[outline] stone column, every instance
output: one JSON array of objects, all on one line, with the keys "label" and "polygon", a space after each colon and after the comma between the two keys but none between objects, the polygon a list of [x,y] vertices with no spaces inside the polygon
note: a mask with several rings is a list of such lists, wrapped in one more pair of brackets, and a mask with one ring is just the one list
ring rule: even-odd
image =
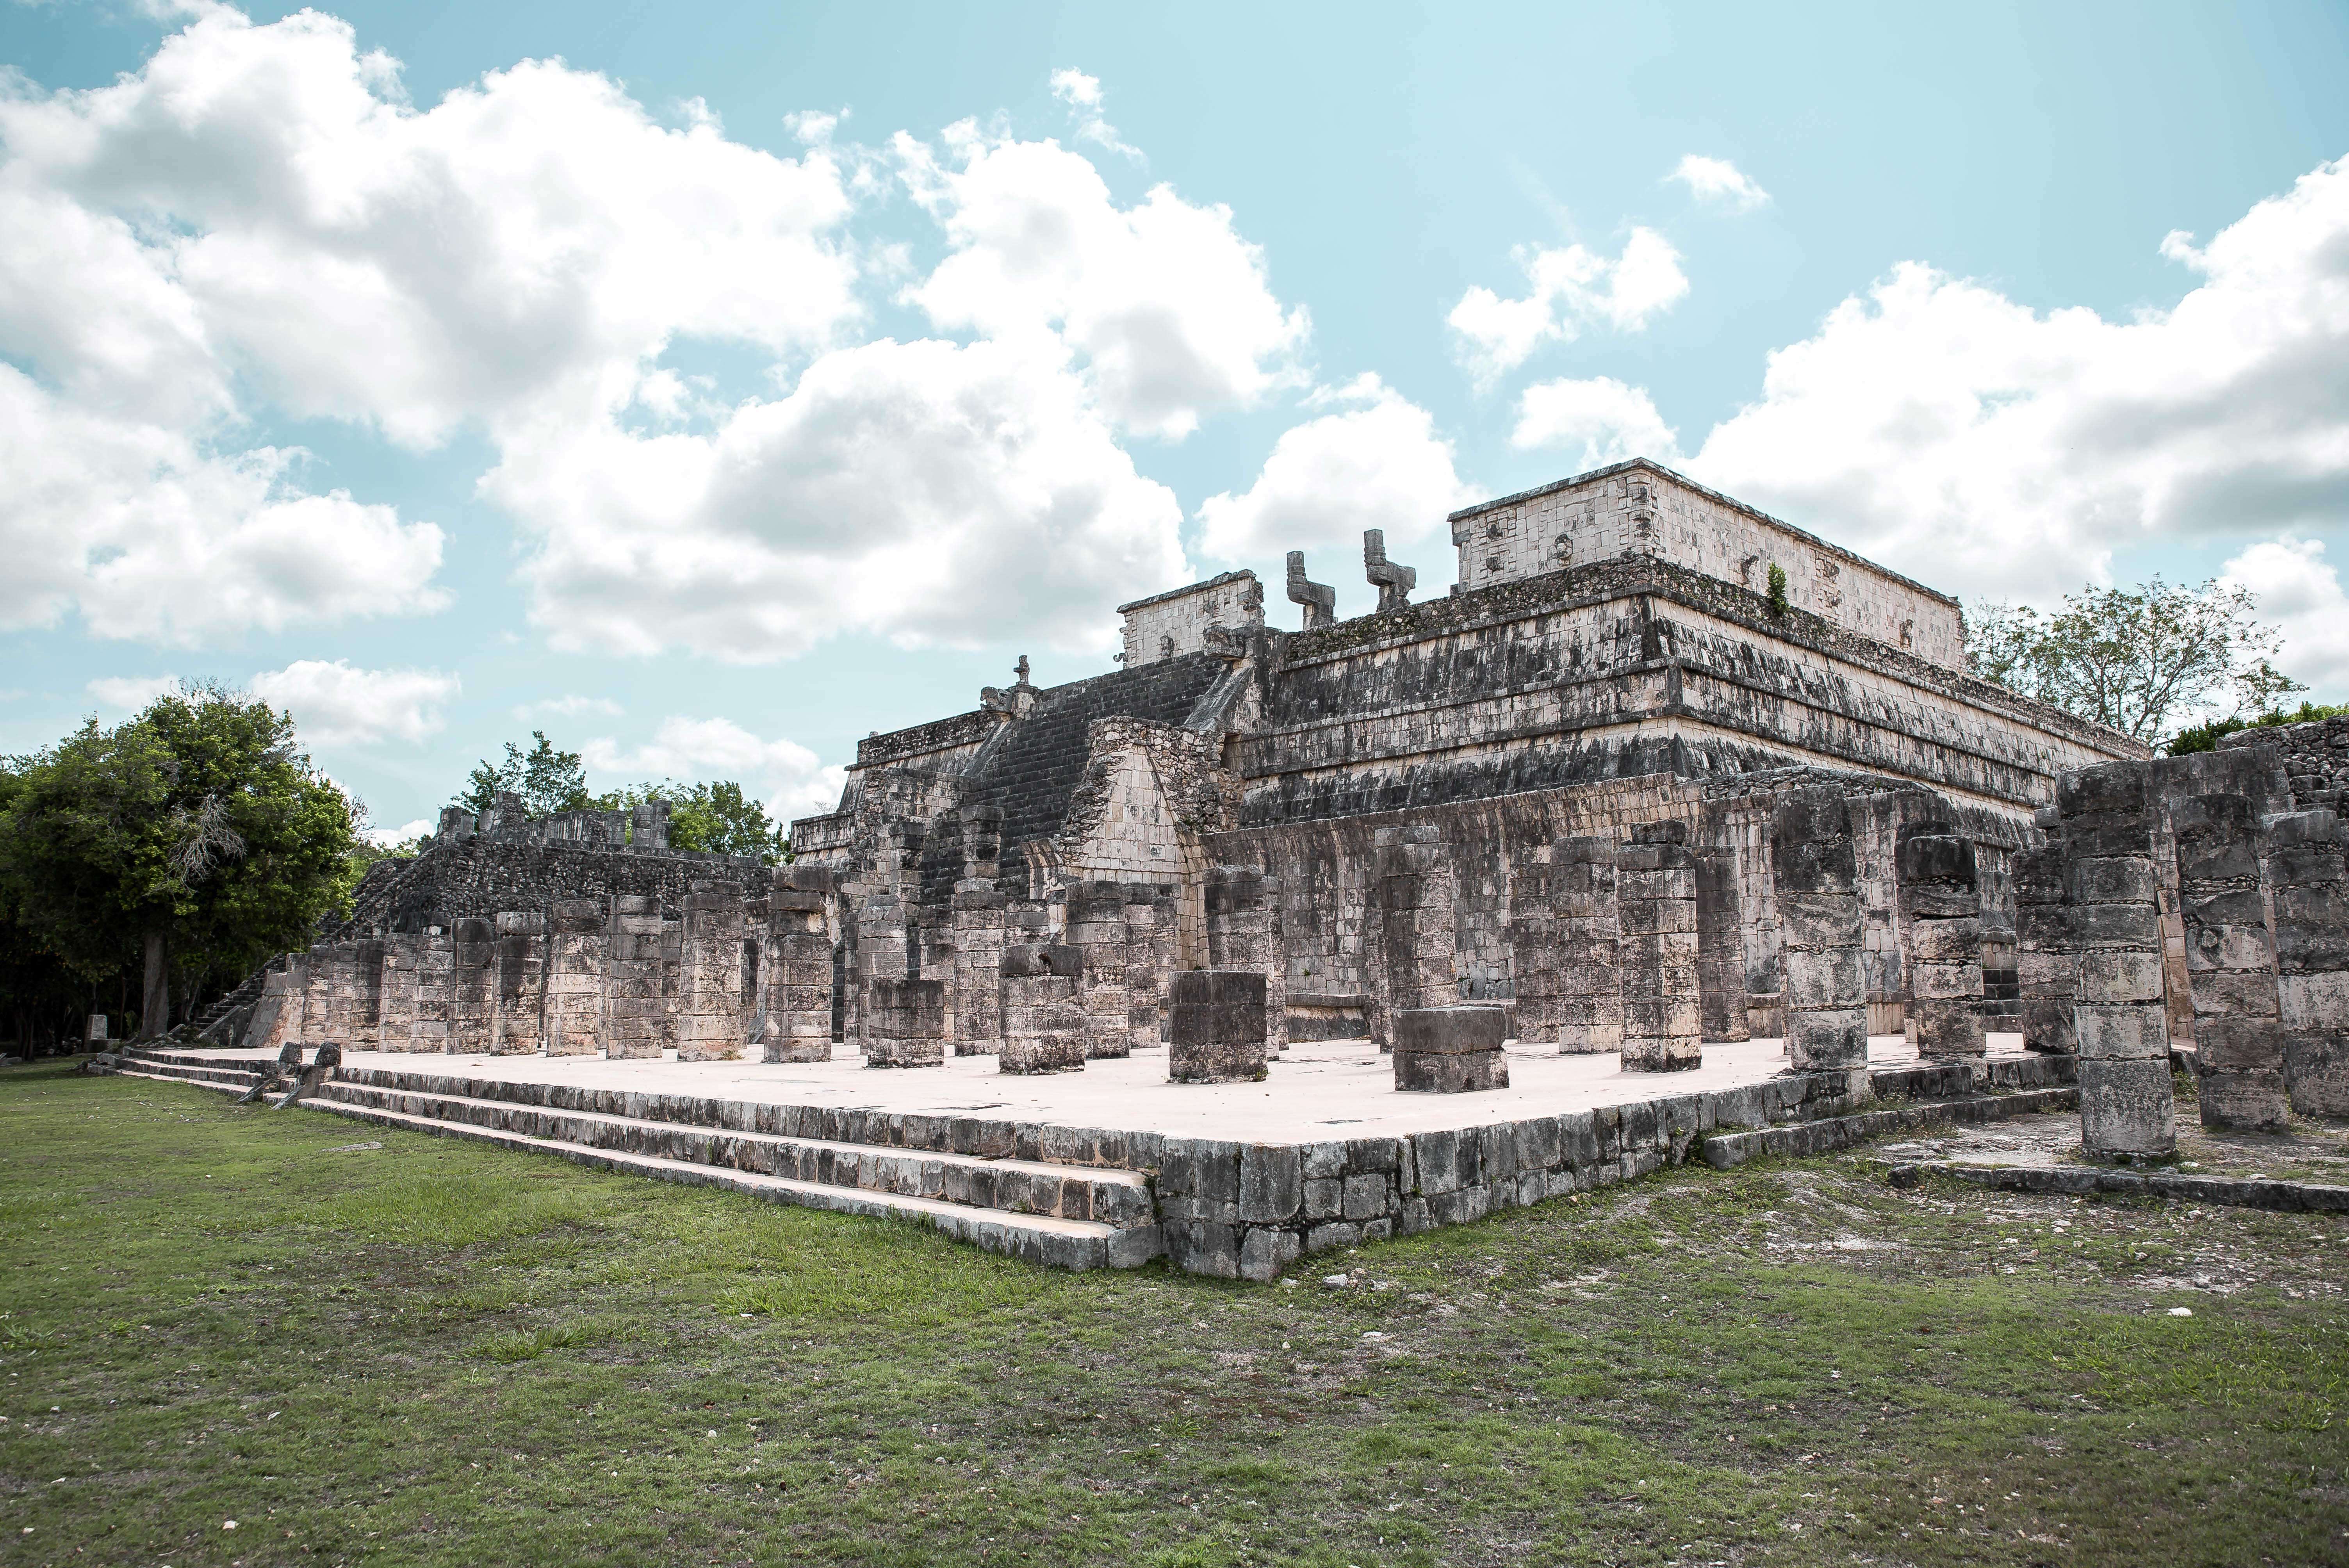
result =
[{"label": "stone column", "polygon": [[454,1028],[454,934],[448,926],[431,926],[418,938],[416,952],[416,1016],[413,1049],[425,1053],[452,1053],[457,1047]]},{"label": "stone column", "polygon": [[867,1068],[913,1068],[943,1065],[945,1057],[945,986],[942,981],[907,978],[876,978],[872,982],[870,1027],[865,1056]]},{"label": "stone column", "polygon": [[1130,1001],[1126,984],[1124,896],[1123,885],[1112,881],[1081,880],[1070,884],[1067,891],[1068,944],[1078,949],[1083,962],[1078,994],[1086,1016],[1086,1055],[1089,1059],[1120,1057],[1130,1055]]},{"label": "stone column", "polygon": [[604,1045],[609,1059],[657,1059],[662,1056],[664,1000],[662,946],[664,923],[658,899],[624,894],[615,899],[605,945]]},{"label": "stone column", "polygon": [[2081,965],[2075,1014],[2083,1148],[2092,1157],[2160,1156],[2175,1148],[2175,1104],[2169,1068],[2156,869],[2152,851],[2152,810],[2146,764],[2120,762],[2068,772],[2059,779],[2058,796],[2071,894],[2078,911]]},{"label": "stone column", "polygon": [[759,1054],[767,1062],[812,1062],[833,1058],[832,1024],[834,973],[833,941],[826,917],[830,876],[823,868],[777,868],[770,901],[770,936],[766,957],[767,1016]]},{"label": "stone column", "polygon": [[1857,869],[1847,799],[1830,789],[1804,789],[1776,802],[1771,826],[1771,872],[1782,941],[1781,972],[1787,1053],[1793,1071],[1864,1071],[1868,1064],[1867,980],[1863,957],[1864,931],[1857,891]]},{"label": "stone column", "polygon": [[683,1004],[683,921],[663,915],[659,934],[660,1008],[657,1016],[660,1043],[664,1049],[675,1049],[679,1044],[679,1026]]},{"label": "stone column", "polygon": [[1667,1071],[1696,1068],[1702,1062],[1694,860],[1686,845],[1686,822],[1670,821],[1636,826],[1632,843],[1618,851],[1617,890],[1622,933],[1619,951],[1623,994],[1623,1035],[1619,1063],[1625,1071]]},{"label": "stone column", "polygon": [[1088,1021],[1078,993],[1083,963],[1077,948],[1016,943],[1006,947],[999,965],[999,991],[1001,1022],[999,1071],[1014,1075],[1083,1070]]},{"label": "stone column", "polygon": [[905,978],[909,973],[905,906],[892,891],[885,891],[866,896],[856,908],[857,937],[854,953],[858,982],[853,1009],[861,1047],[874,1037],[870,1022],[871,987],[875,980]]},{"label": "stone column", "polygon": [[1696,910],[1698,941],[1701,1036],[1703,1040],[1735,1042],[1752,1038],[1746,1014],[1746,985],[1741,912],[1734,849],[1710,843],[1695,853]]},{"label": "stone column", "polygon": [[1248,971],[1267,976],[1267,1006],[1269,1048],[1277,1056],[1286,1044],[1286,964],[1277,938],[1278,881],[1252,866],[1226,865],[1208,869],[1206,895],[1208,971]]},{"label": "stone column", "polygon": [[421,938],[415,933],[392,932],[385,937],[380,995],[378,1038],[379,1049],[390,1052],[407,1052],[416,1049],[419,991],[419,948]]},{"label": "stone column", "polygon": [[1177,1083],[1218,1083],[1258,1081],[1268,1077],[1268,1027],[1267,977],[1258,970],[1180,970],[1171,977],[1169,1078]]},{"label": "stone column", "polygon": [[382,938],[369,937],[353,943],[353,999],[349,1043],[357,1050],[378,1051],[383,1048],[383,999],[386,945]]},{"label": "stone column", "polygon": [[263,991],[248,1026],[243,1046],[248,1050],[274,1053],[288,1040],[300,1040],[302,1000],[306,983],[304,959],[292,954],[264,973]]},{"label": "stone column", "polygon": [[1551,849],[1552,891],[1557,935],[1555,1020],[1559,1054],[1588,1054],[1620,1051],[1624,1035],[1624,996],[1621,970],[1622,930],[1618,902],[1618,844],[1596,836],[1560,839]]},{"label": "stone column", "polygon": [[1447,1093],[1504,1088],[1510,1085],[1504,1043],[1506,1027],[1506,1012],[1498,1006],[1468,1005],[1439,1008],[1405,1010],[1397,1015],[1393,1057],[1394,1087],[1398,1091]]},{"label": "stone column", "polygon": [[497,942],[493,921],[467,917],[456,921],[450,1047],[454,1054],[487,1053],[496,1049],[492,1037],[495,1016]]},{"label": "stone column", "polygon": [[1455,879],[1437,827],[1423,825],[1375,830],[1366,958],[1366,1010],[1372,1036],[1383,1051],[1392,1049],[1394,1014],[1403,1011],[1457,1005]]},{"label": "stone column", "polygon": [[1160,1044],[1164,1024],[1166,972],[1161,968],[1155,942],[1156,911],[1152,884],[1126,883],[1123,908],[1127,986],[1129,1001],[1129,1039],[1133,1049],[1149,1049]]},{"label": "stone column", "polygon": [[2191,1002],[2199,1114],[2205,1128],[2282,1131],[2288,1123],[2276,962],[2261,882],[2259,812],[2253,801],[2240,795],[2220,793],[2189,797],[2172,807],[2185,963]]},{"label": "stone column", "polygon": [[1560,1022],[1558,1010],[1560,945],[1556,903],[1558,872],[1555,845],[1526,846],[1512,864],[1507,907],[1510,970],[1515,992],[1515,1029],[1521,1043],[1542,1042],[1556,1037]]},{"label": "stone column", "polygon": [[552,1056],[593,1056],[600,1047],[604,1026],[603,1012],[607,919],[602,899],[562,899],[554,903],[546,988],[546,1050]]},{"label": "stone column", "polygon": [[2272,904],[2284,1075],[2291,1108],[2305,1116],[2349,1117],[2349,874],[2344,874],[2344,847],[2337,816],[2330,810],[2277,815],[2264,820],[2261,849],[2265,881]]},{"label": "stone column", "polygon": [[501,912],[496,918],[498,949],[495,1015],[492,1048],[500,1054],[538,1054],[544,1046],[544,996],[547,940],[545,915],[537,912]]},{"label": "stone column", "polygon": [[957,1056],[993,1055],[999,1052],[1002,1037],[1002,961],[1006,944],[1005,927],[1007,899],[987,880],[967,879],[957,882],[950,904],[956,936],[955,986],[957,996],[953,1051]]},{"label": "stone column", "polygon": [[1982,992],[1982,929],[1977,867],[1972,842],[1946,823],[1920,821],[1903,824],[1896,844],[1895,863],[1905,970],[1909,987],[1906,1034],[1920,1057],[1938,1059],[1982,1056],[1986,1050],[1980,1008]]},{"label": "stone column", "polygon": [[2017,973],[2021,999],[2021,1023],[2027,1050],[2071,1056],[2077,1049],[2075,1020],[2079,967],[2076,915],[2067,897],[2064,848],[2058,844],[2021,852],[2015,858]]},{"label": "stone column", "polygon": [[743,1051],[745,1029],[741,1006],[744,911],[740,892],[730,884],[702,883],[685,899],[679,975],[680,1007],[678,1024],[678,1060],[694,1061],[739,1058]]}]

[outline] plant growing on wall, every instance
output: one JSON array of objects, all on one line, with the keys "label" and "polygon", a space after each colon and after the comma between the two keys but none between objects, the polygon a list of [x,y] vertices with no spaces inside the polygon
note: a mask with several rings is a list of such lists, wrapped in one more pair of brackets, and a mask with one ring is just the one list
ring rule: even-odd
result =
[{"label": "plant growing on wall", "polygon": [[1784,568],[1774,562],[1769,566],[1767,579],[1767,601],[1773,615],[1784,616],[1789,608],[1786,589],[1787,580]]}]

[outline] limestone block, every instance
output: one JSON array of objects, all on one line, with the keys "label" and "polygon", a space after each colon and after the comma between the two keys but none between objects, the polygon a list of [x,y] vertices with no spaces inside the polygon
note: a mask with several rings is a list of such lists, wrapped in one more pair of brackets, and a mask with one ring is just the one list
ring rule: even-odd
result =
[{"label": "limestone block", "polygon": [[549,1055],[586,1056],[596,1054],[602,1044],[607,914],[602,899],[560,899],[554,903],[550,923],[546,1004],[546,1047]]},{"label": "limestone block", "polygon": [[2075,930],[2081,950],[2075,1019],[2083,1144],[2090,1156],[2159,1155],[2174,1149],[2175,1105],[2170,1076],[2160,944],[2155,916],[2158,894],[2147,763],[2115,763],[2066,772],[2058,779],[2057,803],[2067,893],[2076,906]]},{"label": "limestone block", "polygon": [[1169,1080],[1197,1083],[1259,1081],[1268,1076],[1268,1030],[1266,975],[1252,970],[1182,970],[1170,976],[1168,994],[1170,1035]]},{"label": "limestone block", "polygon": [[454,1028],[455,940],[452,928],[429,928],[416,939],[416,1016],[411,1049],[420,1052],[453,1052],[458,1048]]},{"label": "limestone block", "polygon": [[2261,820],[2261,846],[2263,880],[2272,899],[2272,931],[2278,974],[2278,1015],[2282,1032],[2283,1073],[2291,1109],[2303,1115],[2349,1117],[2349,877],[2338,820],[2333,811],[2323,810],[2271,815]]},{"label": "limestone block", "polygon": [[1621,1067],[1628,1071],[1685,1070],[1702,1063],[1701,1011],[1693,857],[1686,847],[1686,823],[1671,820],[1635,826],[1633,842],[1617,852],[1616,893],[1622,935],[1619,945],[1622,994]]},{"label": "limestone block", "polygon": [[496,981],[491,1048],[497,1054],[537,1054],[543,1047],[545,973],[547,944],[545,916],[536,912],[501,912],[496,917]]},{"label": "limestone block", "polygon": [[1123,1057],[1131,1054],[1131,1004],[1126,981],[1126,929],[1124,887],[1116,882],[1085,880],[1071,883],[1068,889],[1068,944],[1079,951],[1082,961],[1077,975],[1079,1000],[1084,1014],[1085,1056],[1090,1059]]},{"label": "limestone block", "polygon": [[615,899],[605,942],[604,1039],[606,1057],[612,1059],[655,1059],[662,1056],[665,1006],[662,950],[664,923],[658,899],[625,894]]},{"label": "limestone block", "polygon": [[456,922],[450,1048],[459,1054],[484,1053],[494,1049],[492,1037],[495,1016],[497,944],[493,921],[468,917]]},{"label": "limestone block", "polygon": [[686,898],[682,925],[676,1040],[679,1061],[739,1058],[744,1052],[747,1022],[743,1016],[743,946],[746,919],[743,896],[736,886],[711,882],[700,884]]},{"label": "limestone block", "polygon": [[908,978],[874,978],[870,988],[871,1006],[865,1055],[867,1068],[910,1068],[943,1065],[945,1059],[946,999],[943,981]]},{"label": "limestone block", "polygon": [[2280,1019],[2275,949],[2270,934],[2259,863],[2260,821],[2254,802],[2240,794],[2206,794],[2178,801],[2171,810],[2178,873],[2178,903],[2192,1006],[2199,1113],[2206,1128],[2280,1130],[2287,1124],[2283,1027]]},{"label": "limestone block", "polygon": [[1082,966],[1081,954],[1073,947],[1019,943],[1007,946],[999,962],[1000,1029],[999,1071],[1019,1074],[1082,1070],[1086,1059],[1087,1017],[1078,993]]}]

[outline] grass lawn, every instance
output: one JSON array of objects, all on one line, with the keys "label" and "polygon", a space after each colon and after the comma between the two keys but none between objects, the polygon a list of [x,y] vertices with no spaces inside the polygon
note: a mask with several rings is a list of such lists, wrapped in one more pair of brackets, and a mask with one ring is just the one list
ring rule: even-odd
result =
[{"label": "grass lawn", "polygon": [[895,1225],[781,1207],[303,1112],[233,1108],[207,1091],[32,1066],[0,1072],[0,1562],[11,1563],[2312,1563],[2349,1561],[2347,1221],[2018,1197],[1948,1185],[1896,1192],[1851,1159],[1663,1174],[1624,1189],[1300,1265],[1298,1284],[1267,1288],[1147,1271],[1079,1276],[1035,1270]]}]

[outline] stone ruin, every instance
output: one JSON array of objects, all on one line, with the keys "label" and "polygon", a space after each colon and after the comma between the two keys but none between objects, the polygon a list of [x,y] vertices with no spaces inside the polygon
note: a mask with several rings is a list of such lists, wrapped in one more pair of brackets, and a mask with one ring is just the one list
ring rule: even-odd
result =
[{"label": "stone ruin", "polygon": [[1164,1045],[1177,1081],[1230,1082],[1278,1072],[1288,1041],[1362,1037],[1393,1055],[1398,1089],[1472,1091],[1506,1081],[1502,1038],[1662,1074],[1699,1065],[1705,1043],[1783,1036],[1794,1072],[1857,1073],[1869,1035],[1905,1034],[1926,1060],[1980,1057],[1993,1032],[2076,1059],[2090,1150],[2158,1154],[2168,1140],[2172,1047],[2195,1044],[2206,1119],[2271,1126],[2284,1109],[2349,1110],[2343,843],[2333,811],[2349,770],[2341,730],[2245,732],[2208,756],[2154,759],[2134,740],[1966,675],[1958,603],[1651,463],[1638,460],[1464,510],[1451,519],[1458,576],[1448,593],[1413,603],[1418,574],[1365,536],[1377,610],[1343,622],[1294,552],[1285,583],[1303,629],[1268,625],[1262,584],[1242,571],[1123,605],[1121,669],[1054,686],[986,687],[973,710],[863,740],[837,810],[792,823],[790,866],[670,851],[661,804],[531,821],[505,801],[477,821],[453,810],[419,859],[370,874],[353,920],[307,954],[283,958],[205,1021],[209,1038],[259,1047],[333,1037],[356,1051],[533,1052],[803,1062],[849,1057],[905,1070],[982,1055],[1010,1073],[1058,1073]]}]

